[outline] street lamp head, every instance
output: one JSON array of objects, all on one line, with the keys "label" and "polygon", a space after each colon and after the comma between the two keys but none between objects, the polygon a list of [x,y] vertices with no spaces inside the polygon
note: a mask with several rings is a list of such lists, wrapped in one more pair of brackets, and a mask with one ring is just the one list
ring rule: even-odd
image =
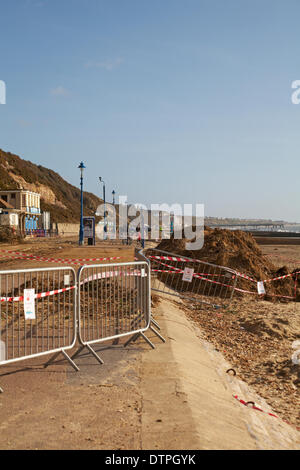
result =
[{"label": "street lamp head", "polygon": [[84,169],[86,168],[83,162],[82,161],[78,167],[80,169],[81,175],[82,177]]}]

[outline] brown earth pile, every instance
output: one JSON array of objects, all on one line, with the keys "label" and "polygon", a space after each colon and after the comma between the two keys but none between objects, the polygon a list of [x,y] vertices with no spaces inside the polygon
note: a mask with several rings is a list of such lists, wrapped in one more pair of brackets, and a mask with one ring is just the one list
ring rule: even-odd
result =
[{"label": "brown earth pile", "polygon": [[17,244],[23,242],[23,239],[19,233],[20,232],[13,231],[11,227],[2,226],[1,228],[0,226],[0,242],[5,243]]},{"label": "brown earth pile", "polygon": [[[288,269],[285,265],[279,269],[275,267],[271,261],[264,256],[252,235],[249,233],[238,230],[233,231],[224,229],[212,229],[205,226],[204,239],[204,246],[199,250],[186,250],[186,246],[187,238],[162,240],[157,248],[161,250],[195,259],[197,259],[217,265],[231,268],[250,277],[256,281],[262,281],[268,279],[272,279],[289,273]],[[274,299],[276,295],[294,297],[296,291],[297,300],[300,300],[300,275],[298,275],[298,280],[295,287],[295,275],[282,280],[265,283],[266,294],[265,299],[271,298]],[[257,283],[238,277],[237,287],[252,292],[257,292]]]}]

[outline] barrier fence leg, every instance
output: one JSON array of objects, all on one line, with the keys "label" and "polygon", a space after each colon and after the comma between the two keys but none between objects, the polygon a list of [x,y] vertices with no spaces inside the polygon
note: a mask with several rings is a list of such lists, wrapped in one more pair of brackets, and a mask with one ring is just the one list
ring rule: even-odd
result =
[{"label": "barrier fence leg", "polygon": [[155,347],[152,342],[148,339],[144,333],[140,332],[131,337],[124,345],[125,348],[131,342],[135,342],[141,335],[145,341],[154,349],[155,349]]},{"label": "barrier fence leg", "polygon": [[155,326],[158,330],[162,330],[161,329],[157,321],[152,318],[151,320],[150,329],[164,342],[166,342],[165,338],[163,338],[163,336],[159,334],[159,333],[156,329],[151,326],[151,324],[155,325]]},{"label": "barrier fence leg", "polygon": [[151,341],[147,338],[145,334],[141,332],[140,334],[149,345],[154,349],[155,349],[155,347]]},{"label": "barrier fence leg", "polygon": [[100,364],[104,364],[104,362],[96,352],[92,349],[90,345],[87,344],[86,346],[89,351],[90,351]]},{"label": "barrier fence leg", "polygon": [[79,371],[80,370],[78,366],[75,363],[68,355],[63,349],[62,351],[61,351],[64,356],[69,362],[73,368],[77,371]]},{"label": "barrier fence leg", "polygon": [[72,360],[64,350],[62,350],[56,353],[50,358],[48,362],[44,364],[44,368],[46,368],[60,355],[58,354],[63,354],[64,356],[75,370],[77,371],[81,370],[79,368]]},{"label": "barrier fence leg", "polygon": [[157,321],[152,318],[151,320],[151,324],[152,323],[160,330],[161,329]]},{"label": "barrier fence leg", "polygon": [[155,347],[153,343],[151,343],[150,339],[146,337],[148,336],[144,335],[144,333],[140,333],[140,334],[149,345],[150,343],[150,345],[152,349],[155,349]]},{"label": "barrier fence leg", "polygon": [[90,351],[100,364],[104,364],[104,362],[100,357],[92,348],[89,344],[85,344],[87,345],[81,345],[75,353],[73,354],[72,359],[73,359],[80,354],[83,349],[86,348]]},{"label": "barrier fence leg", "polygon": [[150,327],[149,327],[151,330],[152,331],[165,343],[166,341],[164,337],[154,328],[150,325]]}]

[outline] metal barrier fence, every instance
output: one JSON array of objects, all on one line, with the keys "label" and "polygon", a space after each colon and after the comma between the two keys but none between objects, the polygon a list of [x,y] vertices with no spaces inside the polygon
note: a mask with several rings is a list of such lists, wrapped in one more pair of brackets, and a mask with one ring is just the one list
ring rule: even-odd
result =
[{"label": "metal barrier fence", "polygon": [[65,352],[74,346],[76,338],[76,274],[72,267],[63,267],[61,268],[49,268],[0,271],[0,287],[1,291],[0,312],[0,365],[10,363],[55,352],[55,356],[61,353],[68,359],[73,367],[77,370],[77,367]]},{"label": "metal barrier fence", "polygon": [[[61,352],[77,372],[79,369],[73,360],[83,348],[87,348],[102,365],[103,361],[93,349],[91,344],[112,340],[116,343],[122,337],[129,337],[124,346],[141,336],[153,349],[154,346],[144,333],[150,328],[163,340],[165,340],[152,328],[151,307],[151,279],[149,262],[143,260],[138,262],[110,264],[84,265],[78,270],[77,277],[73,267],[44,268],[7,271],[0,271],[0,365],[51,354],[51,358],[45,363],[44,367],[48,366]],[[75,347],[77,339],[79,343],[79,348],[70,359],[66,351]]]},{"label": "metal barrier fence", "polygon": [[78,338],[81,346],[73,358],[86,346],[99,362],[104,363],[92,348],[90,344],[111,340],[117,341],[121,337],[132,335],[132,338],[125,343],[125,347],[131,340],[141,336],[153,347],[153,345],[144,333],[149,327],[151,319],[150,276],[150,271],[148,263],[144,262],[86,265],[81,267],[78,274],[78,313],[79,325]]},{"label": "metal barrier fence", "polygon": [[[151,310],[151,318],[149,327],[152,332],[157,336],[164,342],[166,342],[165,338],[156,330],[161,330],[160,326],[158,322],[153,316]],[[144,255],[143,250],[140,250],[136,249],[135,252],[135,256],[137,260],[143,261],[147,263],[149,267],[149,271],[151,272],[151,264],[149,259]],[[150,292],[151,290],[151,284],[150,286]],[[156,328],[153,327],[155,326]]]},{"label": "metal barrier fence", "polygon": [[216,265],[207,262],[178,255],[156,249],[149,249],[142,251],[149,260],[151,264],[151,268],[152,290],[175,296],[189,299],[198,302],[212,305],[216,307],[222,307],[228,305],[232,298],[237,281],[237,277],[235,271],[229,268]]}]

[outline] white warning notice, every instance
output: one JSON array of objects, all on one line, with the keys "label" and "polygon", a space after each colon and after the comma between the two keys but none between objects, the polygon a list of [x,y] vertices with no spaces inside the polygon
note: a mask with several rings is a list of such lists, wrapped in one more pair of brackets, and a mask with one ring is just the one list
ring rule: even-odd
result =
[{"label": "white warning notice", "polygon": [[194,270],[195,269],[191,268],[186,267],[184,270],[182,279],[183,281],[192,282],[193,278]]},{"label": "white warning notice", "polygon": [[33,289],[24,289],[24,295],[23,293],[24,299],[24,310],[25,320],[34,320],[35,318],[35,290]]},{"label": "white warning notice", "polygon": [[266,293],[263,281],[259,281],[258,283],[257,281],[257,286],[258,294],[266,294]]}]

